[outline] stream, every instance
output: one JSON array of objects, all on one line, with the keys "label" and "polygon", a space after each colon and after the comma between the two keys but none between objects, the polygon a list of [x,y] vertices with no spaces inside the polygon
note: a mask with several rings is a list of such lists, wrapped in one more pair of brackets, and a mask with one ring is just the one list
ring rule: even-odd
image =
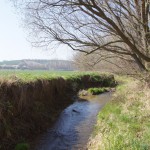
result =
[{"label": "stream", "polygon": [[60,115],[58,119],[52,128],[47,130],[47,132],[41,136],[35,148],[35,150],[84,150],[86,149],[86,145],[91,134],[93,130],[93,128],[96,122],[96,117],[98,113],[101,109],[111,98],[112,93],[108,92],[110,93],[107,93],[92,97],[81,97],[87,100],[86,101],[82,101],[80,100],[75,102],[64,110]]}]

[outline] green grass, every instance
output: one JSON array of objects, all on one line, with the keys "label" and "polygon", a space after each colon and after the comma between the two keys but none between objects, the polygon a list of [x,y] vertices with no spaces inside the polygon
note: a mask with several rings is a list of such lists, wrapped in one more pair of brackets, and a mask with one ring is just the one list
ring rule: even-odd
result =
[{"label": "green grass", "polygon": [[0,73],[0,78],[3,79],[7,80],[8,79],[19,79],[23,81],[31,81],[39,79],[47,79],[56,78],[62,76],[60,77],[65,77],[78,74],[78,72],[68,71],[40,71],[34,70],[36,71],[24,70],[1,70]]},{"label": "green grass", "polygon": [[1,70],[0,73],[0,78],[3,80],[13,79],[20,80],[24,82],[34,81],[38,79],[50,79],[62,77],[65,78],[69,78],[73,77],[72,78],[79,75],[83,74],[85,73],[81,73],[73,71],[42,71],[34,70],[36,71],[26,70]]},{"label": "green grass", "polygon": [[6,81],[11,81],[28,82],[32,82],[39,79],[45,79],[50,80],[55,78],[59,78],[61,77],[69,81],[75,81],[76,83],[80,83],[82,77],[88,75],[86,76],[90,76],[90,80],[94,82],[102,81],[101,82],[102,84],[108,86],[108,85],[113,86],[114,86],[115,82],[115,80],[112,80],[111,76],[108,74],[102,74],[95,72],[96,73],[91,72],[87,72],[69,71],[42,71],[34,70],[36,71],[26,70],[0,70],[0,80],[1,82],[5,80]]},{"label": "green grass", "polygon": [[94,130],[90,143],[94,142],[94,144],[89,144],[89,149],[96,150],[149,150],[150,148],[150,123],[149,112],[150,106],[149,108],[150,100],[150,89],[148,88],[140,87],[142,83],[138,81],[134,81],[133,79],[129,79],[123,80],[122,78],[122,84],[117,87],[116,92],[111,102],[108,103],[98,115],[97,119],[97,123]]},{"label": "green grass", "polygon": [[28,143],[20,143],[16,145],[15,150],[29,150],[30,147]]},{"label": "green grass", "polygon": [[90,93],[93,95],[96,95],[109,91],[105,88],[89,88],[88,91]]}]

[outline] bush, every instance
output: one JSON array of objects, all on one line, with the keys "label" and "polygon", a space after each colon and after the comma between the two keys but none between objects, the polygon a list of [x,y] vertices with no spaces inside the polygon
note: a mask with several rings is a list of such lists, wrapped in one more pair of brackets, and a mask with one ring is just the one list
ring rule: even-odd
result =
[{"label": "bush", "polygon": [[89,92],[93,95],[96,95],[109,91],[105,88],[89,88],[88,91]]}]

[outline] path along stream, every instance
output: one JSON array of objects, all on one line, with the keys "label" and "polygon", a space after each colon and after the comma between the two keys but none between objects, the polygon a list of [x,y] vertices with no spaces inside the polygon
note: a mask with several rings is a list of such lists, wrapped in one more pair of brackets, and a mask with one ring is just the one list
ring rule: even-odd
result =
[{"label": "path along stream", "polygon": [[85,97],[83,98],[88,100],[86,101],[77,101],[75,102],[64,110],[61,114],[56,122],[53,127],[46,132],[39,140],[37,146],[36,144],[35,150],[84,150],[86,149],[86,145],[91,134],[96,121],[96,117],[98,113],[101,109],[111,98],[112,93],[106,93],[97,96],[91,97]]}]

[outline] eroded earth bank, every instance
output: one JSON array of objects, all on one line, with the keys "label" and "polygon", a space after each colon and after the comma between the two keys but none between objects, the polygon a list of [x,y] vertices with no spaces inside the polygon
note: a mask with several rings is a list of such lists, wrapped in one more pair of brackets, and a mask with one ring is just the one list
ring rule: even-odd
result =
[{"label": "eroded earth bank", "polygon": [[[113,87],[116,83],[112,75],[98,75],[91,74],[87,75],[80,75],[72,77],[65,79],[61,77],[57,78],[49,79],[37,79],[34,81],[24,82],[21,80],[16,78],[11,80],[1,80],[0,85],[0,150],[11,150],[15,148],[18,143],[24,143],[19,146],[23,145],[26,147],[30,147],[26,143],[30,143],[39,135],[51,127],[58,117],[59,114],[68,106],[73,103],[77,99],[77,95],[78,91],[82,89],[86,89],[92,87]],[[77,113],[75,109],[73,113]],[[81,104],[84,105],[84,103]]]}]

